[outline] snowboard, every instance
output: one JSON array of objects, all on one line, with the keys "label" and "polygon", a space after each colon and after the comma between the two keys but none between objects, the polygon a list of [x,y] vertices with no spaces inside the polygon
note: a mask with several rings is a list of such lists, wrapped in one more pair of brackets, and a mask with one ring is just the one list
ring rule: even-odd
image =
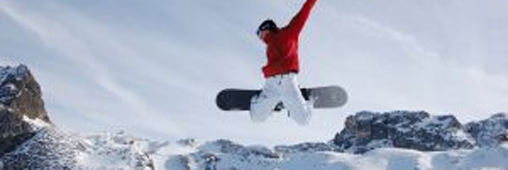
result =
[{"label": "snowboard", "polygon": [[[348,97],[346,91],[342,87],[338,86],[322,86],[324,87],[301,88],[300,91],[303,96],[306,100],[314,99],[313,108],[319,109],[330,108],[335,108],[340,107],[346,104]],[[246,111],[250,110],[250,106],[252,97],[259,95],[261,92],[261,90],[244,89],[225,89],[220,91],[216,97],[216,104],[221,110],[228,111]],[[274,111],[279,111],[284,109],[283,103],[281,101],[274,109]]]}]

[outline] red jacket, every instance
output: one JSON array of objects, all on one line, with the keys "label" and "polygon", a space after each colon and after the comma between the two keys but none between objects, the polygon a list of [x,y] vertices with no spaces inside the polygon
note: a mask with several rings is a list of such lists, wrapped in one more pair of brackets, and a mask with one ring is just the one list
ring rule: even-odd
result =
[{"label": "red jacket", "polygon": [[265,77],[270,77],[275,75],[282,74],[290,72],[299,72],[298,51],[298,43],[299,35],[305,24],[310,14],[312,8],[317,0],[307,0],[297,15],[293,17],[290,23],[285,27],[278,30],[277,32],[268,34],[264,40],[267,45],[266,56],[267,54],[267,63],[262,69]]}]

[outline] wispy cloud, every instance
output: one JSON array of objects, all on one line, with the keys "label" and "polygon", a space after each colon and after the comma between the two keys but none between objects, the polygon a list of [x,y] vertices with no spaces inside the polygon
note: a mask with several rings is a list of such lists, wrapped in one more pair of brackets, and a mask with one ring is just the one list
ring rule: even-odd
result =
[{"label": "wispy cloud", "polygon": [[[54,10],[53,13],[41,13],[37,11],[32,11],[24,9],[18,2],[13,2],[3,1],[0,5],[0,10],[9,16],[15,21],[24,26],[29,30],[36,34],[45,45],[49,48],[60,53],[62,57],[73,62],[77,69],[83,71],[88,78],[93,80],[105,91],[116,97],[115,100],[121,101],[125,107],[130,108],[131,112],[115,113],[125,116],[124,118],[132,123],[153,127],[153,130],[162,129],[158,124],[172,124],[172,127],[164,129],[165,133],[170,133],[176,136],[182,136],[180,131],[176,123],[171,123],[172,119],[157,119],[157,116],[164,115],[156,110],[140,97],[137,92],[127,87],[119,82],[117,77],[113,76],[105,63],[98,58],[105,54],[100,55],[94,54],[97,50],[92,48],[95,46],[111,47],[111,43],[115,44],[113,51],[121,51],[117,53],[111,52],[107,54],[122,56],[136,54],[126,54],[125,51],[131,51],[126,47],[122,47],[121,43],[105,29],[101,29],[100,24],[94,22],[90,19],[62,6],[56,2],[50,1],[45,2],[46,7],[50,7]],[[82,102],[87,103],[88,98],[75,98],[73,102]],[[100,120],[102,115],[96,115],[92,116]],[[73,89],[76,90],[87,90],[85,86],[84,89]],[[100,103],[103,105],[110,105],[107,103]],[[65,13],[66,16],[57,16]],[[108,40],[106,43],[100,40]],[[52,82],[55,83],[65,83],[63,82]],[[163,116],[168,118],[168,115]]]},{"label": "wispy cloud", "polygon": [[[471,120],[485,117],[497,111],[505,111],[508,99],[500,96],[508,96],[508,76],[501,74],[497,75],[486,71],[483,63],[464,64],[467,58],[454,58],[421,42],[430,39],[438,44],[447,37],[439,37],[437,33],[432,37],[425,37],[421,29],[413,30],[404,27],[403,29],[387,22],[371,19],[376,17],[381,18],[376,15],[369,17],[359,14],[330,10],[327,16],[333,18],[336,23],[327,24],[334,30],[319,33],[324,35],[324,40],[343,45],[334,45],[342,48],[338,51],[321,51],[319,56],[338,57],[342,62],[334,66],[334,70],[340,70],[341,81],[348,83],[351,87],[351,92],[356,94],[352,98],[357,100],[355,104],[363,103],[361,107],[368,107],[376,109],[422,109],[434,112],[454,113],[463,120]],[[446,50],[459,52],[463,50],[454,46],[448,46]],[[342,34],[333,40],[334,31]],[[321,63],[320,68],[328,68],[328,64]],[[358,79],[362,79],[365,83],[360,83]],[[326,73],[319,73],[318,75],[326,75]],[[337,59],[327,59],[333,61]],[[370,103],[374,102],[377,106]]]}]

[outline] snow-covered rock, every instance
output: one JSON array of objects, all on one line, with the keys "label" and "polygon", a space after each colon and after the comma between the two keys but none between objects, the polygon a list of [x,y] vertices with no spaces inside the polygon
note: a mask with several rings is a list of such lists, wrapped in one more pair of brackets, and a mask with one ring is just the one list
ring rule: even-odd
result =
[{"label": "snow-covered rock", "polygon": [[[31,73],[25,65],[20,65],[16,67],[0,67],[0,105],[2,110],[6,110],[19,115],[23,115],[28,117],[32,119],[40,119],[50,123],[49,118],[44,107],[44,103],[42,99],[42,94],[41,89],[39,85]],[[24,116],[17,116],[21,118]]]},{"label": "snow-covered rock", "polygon": [[468,139],[467,135],[463,132],[461,123],[452,115],[438,116],[432,116],[428,113],[423,111],[414,112],[408,111],[396,111],[384,113],[378,113],[363,111],[353,116],[348,117],[345,124],[345,128],[333,138],[333,143],[341,150],[356,153],[363,153],[377,148],[388,147],[393,147],[420,150],[421,151],[441,151],[453,149],[469,149],[473,147],[473,142]]},{"label": "snow-covered rock", "polygon": [[505,113],[498,113],[485,120],[474,122],[469,123],[465,125],[465,131],[469,133],[473,137],[474,137],[477,143],[476,144],[480,146],[496,146],[503,142],[508,141],[508,115]]},{"label": "snow-covered rock", "polygon": [[0,157],[7,152],[14,150],[16,147],[28,139],[35,135],[33,127],[27,122],[23,120],[26,118],[42,120],[47,123],[51,123],[51,122],[45,110],[43,101],[41,97],[42,93],[40,87],[26,66],[21,65],[16,67],[0,67]]},{"label": "snow-covered rock", "polygon": [[149,143],[147,140],[141,139],[126,135],[124,132],[119,132],[113,134],[109,133],[97,134],[85,136],[77,135],[81,137],[78,140],[83,149],[79,154],[77,158],[79,167],[86,169],[102,169],[106,170],[113,169],[124,169],[147,170],[153,170],[154,168],[153,161],[149,155],[150,150],[144,146]]},{"label": "snow-covered rock", "polygon": [[17,146],[15,150],[4,155],[1,160],[4,165],[4,169],[12,170],[17,169],[38,169],[43,167],[43,169],[53,169],[57,170],[64,169],[77,169],[78,161],[76,158],[79,152],[83,151],[83,147],[73,139],[58,132],[54,128],[48,127],[49,128],[44,128],[39,131],[31,138],[19,146]]},{"label": "snow-covered rock", "polygon": [[122,133],[114,133],[116,134],[105,133],[89,135],[70,134],[60,131],[51,125],[40,129],[36,135],[19,146],[13,151],[6,154],[0,159],[1,164],[3,164],[3,169],[9,170],[20,169],[44,169],[61,170],[65,169],[104,170],[114,170],[119,169],[130,170],[154,170],[153,160],[150,157],[145,148],[141,146],[148,142],[147,141],[125,135]]},{"label": "snow-covered rock", "polygon": [[276,152],[283,153],[296,153],[313,152],[332,151],[336,151],[337,149],[335,145],[328,143],[313,143],[305,142],[307,143],[303,143],[294,145],[283,145],[275,146],[274,148]]},{"label": "snow-covered rock", "polygon": [[244,157],[256,156],[270,158],[278,158],[279,156],[270,149],[267,148],[262,146],[244,146],[240,144],[236,143],[232,141],[222,139],[213,142],[209,142],[198,148],[199,150],[208,151],[215,153],[219,153],[232,154]]}]

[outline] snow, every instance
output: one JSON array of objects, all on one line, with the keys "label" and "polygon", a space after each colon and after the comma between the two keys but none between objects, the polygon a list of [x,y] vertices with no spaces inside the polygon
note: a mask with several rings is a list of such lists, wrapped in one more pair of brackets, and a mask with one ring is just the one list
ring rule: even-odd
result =
[{"label": "snow", "polygon": [[81,165],[91,169],[129,169],[139,166],[140,159],[146,161],[149,159],[144,154],[139,152],[140,148],[136,139],[132,139],[125,137],[120,133],[113,136],[109,134],[101,136],[90,136],[83,140],[81,143],[87,150],[79,155],[79,162]]},{"label": "snow", "polygon": [[[246,155],[240,152],[253,152],[262,146],[240,146],[233,151],[225,151],[218,148],[221,142],[198,142],[194,140],[192,144],[185,144],[178,142],[157,142],[132,138],[121,134],[114,137],[102,134],[90,136],[82,136],[87,140],[103,142],[96,143],[94,147],[115,148],[119,141],[132,141],[135,145],[144,147],[130,147],[126,152],[112,152],[107,155],[98,156],[90,155],[82,160],[89,164],[96,165],[102,169],[117,169],[112,165],[120,165],[116,162],[126,162],[120,159],[123,153],[128,152],[134,152],[147,153],[153,160],[154,168],[160,170],[204,169],[208,167],[215,167],[219,169],[240,169],[244,170],[275,169],[281,170],[304,169],[327,170],[352,170],[375,169],[397,170],[404,169],[441,170],[452,170],[471,169],[475,170],[488,169],[504,170],[508,168],[508,144],[490,148],[479,148],[471,150],[454,150],[443,152],[424,152],[393,148],[377,149],[360,155],[356,154],[333,152],[305,152],[279,153],[278,157],[269,157],[254,154]],[[133,169],[128,167],[117,166],[123,169]]]},{"label": "snow", "polygon": [[34,130],[36,130],[52,126],[52,125],[49,124],[43,120],[36,118],[38,119],[32,119],[25,115],[23,116],[23,120],[27,122],[33,127],[34,127]]}]

